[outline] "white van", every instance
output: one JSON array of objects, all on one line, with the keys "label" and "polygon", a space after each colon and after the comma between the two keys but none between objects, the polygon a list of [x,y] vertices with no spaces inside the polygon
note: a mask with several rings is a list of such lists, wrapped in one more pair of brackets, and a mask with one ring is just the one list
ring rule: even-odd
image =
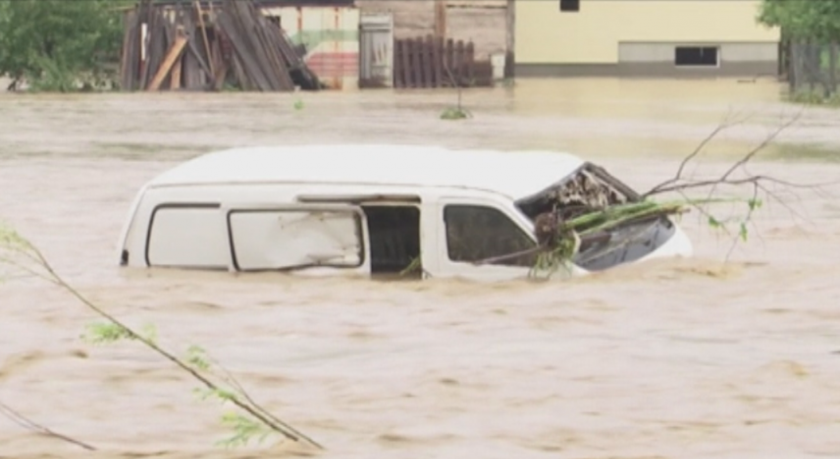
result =
[{"label": "white van", "polygon": [[[236,271],[284,271],[308,274],[384,275],[402,273],[415,265],[414,277],[460,277],[479,280],[503,280],[527,277],[537,258],[534,219],[557,203],[572,206],[581,198],[581,189],[596,190],[594,200],[638,200],[638,194],[600,168],[570,154],[551,152],[514,152],[449,150],[441,147],[392,145],[310,145],[233,149],[200,156],[159,175],[139,190],[119,242],[119,257],[121,266]],[[623,236],[628,228],[617,228],[599,241],[583,244],[568,272],[573,275],[602,270],[624,263],[660,257],[691,256],[693,246],[682,230],[666,216],[635,224],[634,239]]]}]

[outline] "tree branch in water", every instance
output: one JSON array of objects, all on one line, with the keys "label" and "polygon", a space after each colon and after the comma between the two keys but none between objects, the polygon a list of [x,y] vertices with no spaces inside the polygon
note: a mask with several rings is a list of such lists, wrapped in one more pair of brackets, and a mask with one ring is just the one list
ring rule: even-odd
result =
[{"label": "tree branch in water", "polygon": [[18,412],[5,403],[0,402],[0,414],[19,426],[23,428],[45,436],[51,437],[64,442],[69,443],[90,451],[95,451],[96,448],[86,443],[57,432],[31,420]]},{"label": "tree branch in water", "polygon": [[199,382],[209,391],[226,401],[230,402],[259,421],[264,426],[290,440],[297,442],[304,441],[319,449],[324,449],[320,444],[271,414],[264,408],[252,400],[236,381],[234,384],[237,394],[222,388],[203,373],[209,370],[209,365],[203,364],[199,358],[191,358],[190,364],[158,345],[153,339],[143,335],[106,311],[82,294],[57,273],[51,264],[36,246],[13,230],[0,226],[0,263],[21,271],[59,287],[69,293],[81,303],[96,314],[107,321],[114,329],[108,330],[109,339],[125,338],[136,340]]}]

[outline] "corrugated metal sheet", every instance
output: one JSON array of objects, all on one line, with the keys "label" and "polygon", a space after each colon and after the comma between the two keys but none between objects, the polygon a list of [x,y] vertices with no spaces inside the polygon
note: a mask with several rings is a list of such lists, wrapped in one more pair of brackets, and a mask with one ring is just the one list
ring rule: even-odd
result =
[{"label": "corrugated metal sheet", "polygon": [[359,83],[360,87],[393,87],[393,63],[394,49],[393,18],[391,13],[366,13],[361,16],[360,23],[361,34],[360,39],[360,68]]}]

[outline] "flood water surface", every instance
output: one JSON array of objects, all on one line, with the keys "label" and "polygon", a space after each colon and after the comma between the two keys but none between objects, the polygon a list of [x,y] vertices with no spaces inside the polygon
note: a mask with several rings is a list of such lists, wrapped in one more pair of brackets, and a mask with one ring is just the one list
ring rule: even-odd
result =
[{"label": "flood water surface", "polygon": [[[455,101],[455,94],[434,92],[275,95],[205,94],[174,95],[0,96],[0,215],[41,248],[60,273],[83,293],[134,326],[156,325],[161,345],[180,354],[199,344],[239,378],[255,400],[325,446],[324,457],[361,458],[781,458],[840,457],[840,206],[837,186],[808,189],[772,188],[781,203],[767,196],[750,229],[750,240],[732,248],[732,238],[710,230],[701,216],[689,214],[682,221],[695,243],[697,257],[625,267],[584,279],[557,283],[514,282],[488,285],[452,280],[395,283],[342,279],[302,279],[281,275],[236,276],[227,274],[118,270],[116,242],[135,192],[149,179],[181,161],[213,149],[242,145],[354,142],[442,144],[457,147],[567,150],[583,154],[642,191],[673,175],[681,160],[729,113],[750,118],[712,143],[694,174],[719,174],[799,108],[779,103],[779,87],[775,83],[626,81],[608,80],[523,81],[516,89],[464,92],[464,104],[475,116],[461,123],[438,120],[438,112]],[[213,443],[231,434],[218,420],[227,408],[193,395],[194,381],[135,343],[94,346],[79,338],[95,317],[68,293],[32,279],[15,277],[0,285],[0,400],[36,422],[98,447],[96,454],[30,432],[0,417],[0,458],[273,457],[310,451],[285,445],[225,451]],[[811,108],[756,159],[751,171],[803,184],[840,180],[840,114]]]}]

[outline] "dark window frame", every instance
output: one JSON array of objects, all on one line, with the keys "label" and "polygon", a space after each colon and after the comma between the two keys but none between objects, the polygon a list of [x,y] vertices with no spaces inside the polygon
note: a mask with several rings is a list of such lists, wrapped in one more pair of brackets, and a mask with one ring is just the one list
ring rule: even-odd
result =
[{"label": "dark window frame", "polygon": [[[444,234],[446,239],[446,257],[449,262],[456,263],[476,264],[484,260],[495,258],[500,256],[509,255],[509,253],[502,253],[483,258],[476,260],[457,260],[452,258],[449,235],[449,216],[448,212],[455,210],[460,210],[465,209],[474,210],[478,209],[494,212],[505,219],[513,226],[518,234],[530,243],[530,248],[536,249],[538,244],[535,238],[514,221],[509,215],[498,208],[491,205],[475,204],[446,204],[443,209]],[[516,259],[512,259],[486,264],[490,266],[502,266],[518,268],[532,268],[534,264],[523,264],[515,263]],[[535,252],[532,256],[536,256]]]},{"label": "dark window frame", "polygon": [[359,241],[359,262],[353,265],[343,264],[332,264],[326,263],[318,265],[318,267],[326,267],[340,269],[357,269],[365,264],[367,251],[364,228],[365,224],[365,219],[364,214],[354,209],[323,209],[312,207],[305,207],[297,208],[283,207],[281,208],[239,209],[232,209],[227,212],[225,217],[232,265],[237,272],[265,272],[284,271],[289,269],[284,267],[278,268],[252,269],[241,269],[237,260],[232,227],[231,216],[236,213],[280,213],[284,212],[289,213],[294,212],[296,213],[318,211],[325,211],[338,213],[345,212],[353,214],[355,218],[356,227],[356,231]]},{"label": "dark window frame", "polygon": [[[674,66],[680,68],[715,68],[720,66],[720,47],[715,45],[705,46],[681,46],[679,45],[674,47]],[[704,62],[706,52],[712,52],[714,61]]]},{"label": "dark window frame", "polygon": [[580,12],[580,0],[559,0],[559,8],[561,12]]}]

